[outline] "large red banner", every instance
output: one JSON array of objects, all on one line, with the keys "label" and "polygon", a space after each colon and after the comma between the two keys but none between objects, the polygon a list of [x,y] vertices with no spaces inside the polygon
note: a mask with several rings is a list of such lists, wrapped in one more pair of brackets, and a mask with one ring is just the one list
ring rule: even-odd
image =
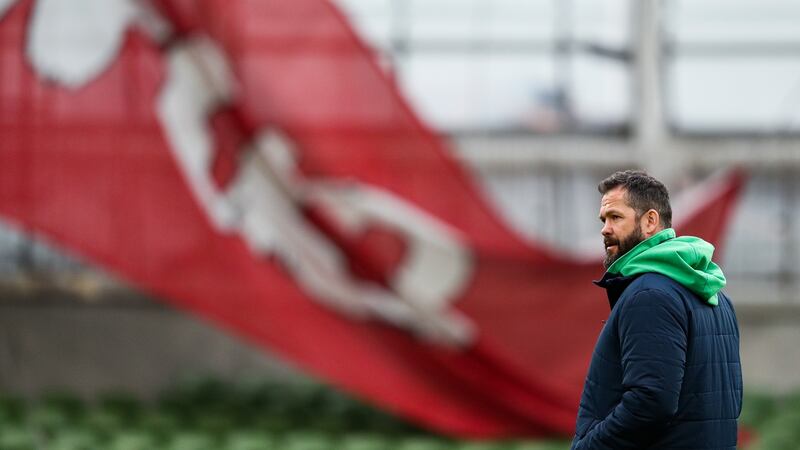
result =
[{"label": "large red banner", "polygon": [[[333,384],[435,430],[467,436],[570,434],[589,355],[608,309],[603,292],[589,282],[601,275],[600,260],[582,261],[519,238],[504,225],[441,140],[419,121],[334,5],[322,0],[232,0],[180,1],[82,0],[80,9],[55,0],[0,2],[0,213],[10,224],[48,236],[160,298],[197,314],[283,356]],[[720,179],[679,229],[718,242],[742,181],[738,173]]]}]

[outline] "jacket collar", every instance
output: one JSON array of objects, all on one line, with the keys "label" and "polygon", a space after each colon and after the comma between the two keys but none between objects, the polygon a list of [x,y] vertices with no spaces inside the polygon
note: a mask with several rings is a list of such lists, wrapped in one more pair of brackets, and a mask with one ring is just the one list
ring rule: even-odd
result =
[{"label": "jacket collar", "polygon": [[625,290],[639,275],[623,276],[619,274],[615,273],[606,272],[600,280],[593,281],[594,284],[605,289],[606,291],[609,303],[610,309],[612,309],[619,299],[619,298]]},{"label": "jacket collar", "polygon": [[636,245],[636,246],[614,262],[607,270],[602,279],[593,282],[606,290],[611,310],[612,309],[624,291],[641,273],[626,276],[622,274],[627,263],[645,251],[676,237],[675,231],[670,227],[659,232]]}]

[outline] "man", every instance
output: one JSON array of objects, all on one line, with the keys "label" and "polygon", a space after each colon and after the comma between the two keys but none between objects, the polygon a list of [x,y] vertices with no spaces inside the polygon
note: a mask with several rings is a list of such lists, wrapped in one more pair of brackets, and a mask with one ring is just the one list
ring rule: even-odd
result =
[{"label": "man", "polygon": [[657,180],[641,171],[616,172],[600,183],[602,234],[606,250],[605,275],[596,284],[606,289],[611,311],[596,344],[581,399],[572,449],[735,449],[737,444],[737,423],[742,401],[742,380],[739,353],[739,330],[731,302],[720,290],[725,284],[725,276],[712,260],[714,246],[696,237],[677,237],[671,228],[671,209],[667,188]]}]

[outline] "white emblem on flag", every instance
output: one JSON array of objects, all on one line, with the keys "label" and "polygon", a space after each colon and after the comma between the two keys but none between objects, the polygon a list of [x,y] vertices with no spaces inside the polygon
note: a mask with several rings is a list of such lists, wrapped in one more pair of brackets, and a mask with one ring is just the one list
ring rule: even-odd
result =
[{"label": "white emblem on flag", "polygon": [[[468,252],[458,239],[456,232],[435,218],[398,197],[373,187],[351,182],[306,180],[297,176],[293,163],[293,145],[279,130],[264,130],[245,153],[235,178],[224,191],[218,190],[211,176],[213,149],[207,118],[213,110],[231,101],[235,95],[234,82],[227,68],[223,54],[209,39],[195,38],[172,48],[169,55],[168,78],[159,100],[158,112],[176,157],[194,194],[220,232],[240,234],[254,252],[278,257],[312,298],[353,317],[376,317],[435,341],[451,344],[464,344],[470,340],[472,332],[469,322],[450,304],[463,288],[472,270]],[[374,222],[398,231],[407,239],[408,253],[389,281],[391,290],[350,274],[344,257],[334,243],[302,215],[302,205],[319,204],[335,214],[338,223],[353,233]]]},{"label": "white emblem on flag", "polygon": [[79,87],[97,76],[109,66],[117,56],[127,28],[136,15],[137,10],[133,0],[37,0],[34,7],[27,44],[28,57],[40,76],[52,79],[68,87]]}]

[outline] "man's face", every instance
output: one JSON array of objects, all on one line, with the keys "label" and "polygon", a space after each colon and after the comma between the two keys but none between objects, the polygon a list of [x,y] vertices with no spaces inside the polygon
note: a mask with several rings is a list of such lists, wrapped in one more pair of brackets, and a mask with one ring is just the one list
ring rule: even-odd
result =
[{"label": "man's face", "polygon": [[626,203],[626,191],[621,186],[609,191],[602,196],[599,217],[603,223],[602,234],[606,251],[605,259],[603,264],[606,269],[615,261],[645,239],[640,222],[635,210]]}]

